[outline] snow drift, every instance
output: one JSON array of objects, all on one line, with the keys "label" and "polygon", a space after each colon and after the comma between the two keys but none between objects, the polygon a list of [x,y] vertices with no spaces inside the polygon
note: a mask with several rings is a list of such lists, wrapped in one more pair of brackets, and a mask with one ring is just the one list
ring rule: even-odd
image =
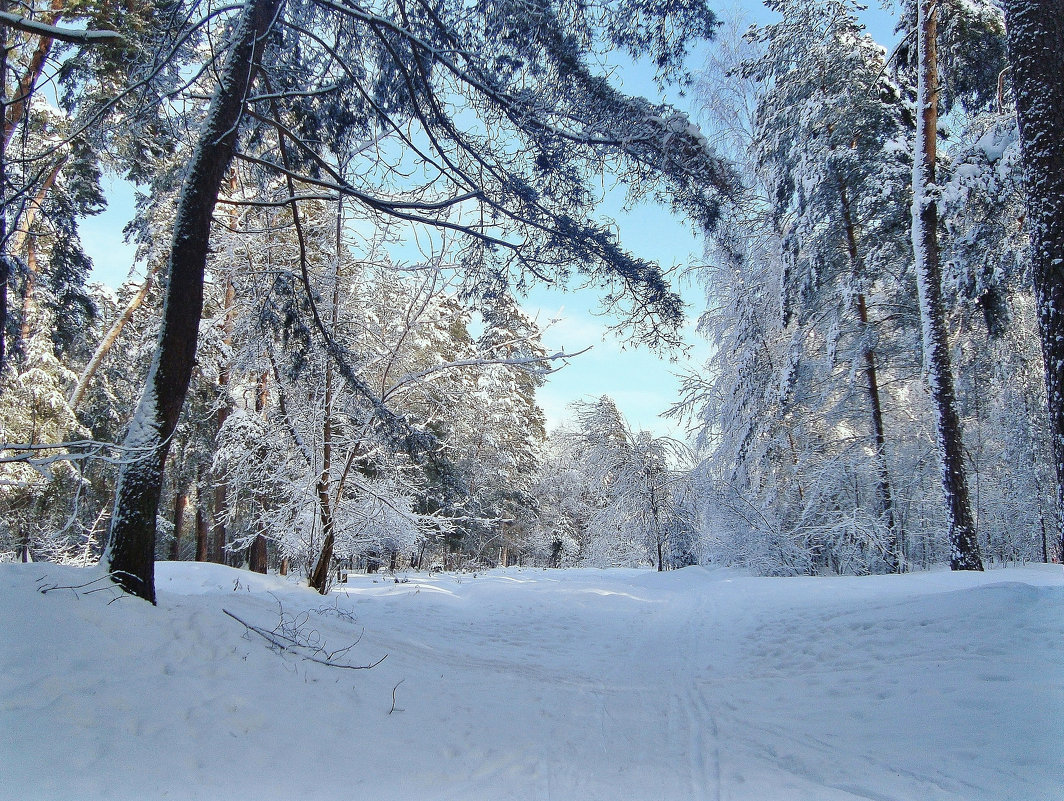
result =
[{"label": "snow drift", "polygon": [[[291,582],[209,564],[159,563],[157,607],[118,594],[106,580],[69,590],[99,577],[94,571],[37,564],[0,566],[0,608],[6,631],[0,654],[0,760],[4,766],[0,797],[14,799],[327,799],[694,799],[848,801],[859,799],[990,801],[1064,798],[1059,736],[1064,704],[1064,575],[1058,565],[976,573],[934,573],[856,578],[765,579],[695,567],[662,574],[637,570],[502,570],[472,575],[355,576],[326,599]],[[222,611],[269,631],[284,619],[283,633],[342,665],[357,666],[388,657],[373,670],[344,670],[275,648]]]}]

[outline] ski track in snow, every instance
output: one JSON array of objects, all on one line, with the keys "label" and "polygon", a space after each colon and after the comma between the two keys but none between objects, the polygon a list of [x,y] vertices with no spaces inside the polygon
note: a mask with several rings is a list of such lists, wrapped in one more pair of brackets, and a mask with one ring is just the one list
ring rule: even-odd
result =
[{"label": "ski track in snow", "polygon": [[[38,583],[79,585],[96,573],[48,565],[0,565],[0,610],[6,631],[0,657],[0,799],[234,799],[306,799],[584,801],[1063,801],[1063,762],[1058,744],[1064,710],[1064,577],[1061,566],[1035,566],[973,574],[932,573],[862,578],[762,579],[725,570],[687,569],[664,574],[635,570],[500,570],[472,575],[357,576],[325,599],[289,581],[206,564],[158,564],[159,608],[103,590],[35,592]],[[337,670],[276,653],[220,610],[269,629],[277,623],[280,604],[307,635],[331,651],[363,638],[345,657],[353,665],[388,658],[370,671]]]}]

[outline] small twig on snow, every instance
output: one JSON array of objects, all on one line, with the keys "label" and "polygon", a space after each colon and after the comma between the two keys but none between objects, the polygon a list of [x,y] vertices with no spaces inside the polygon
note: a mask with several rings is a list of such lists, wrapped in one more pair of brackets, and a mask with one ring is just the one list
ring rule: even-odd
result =
[{"label": "small twig on snow", "polygon": [[402,712],[406,709],[396,707],[396,693],[398,686],[404,683],[405,679],[401,679],[393,688],[392,693],[392,703],[391,708],[388,713],[389,715],[396,711]]}]

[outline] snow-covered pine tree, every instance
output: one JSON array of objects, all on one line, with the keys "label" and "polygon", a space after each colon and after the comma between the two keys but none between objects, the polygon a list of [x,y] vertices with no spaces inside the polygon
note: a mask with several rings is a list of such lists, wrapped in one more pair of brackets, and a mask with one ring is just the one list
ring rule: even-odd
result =
[{"label": "snow-covered pine tree", "polygon": [[928,385],[936,415],[937,445],[941,461],[943,494],[946,508],[951,568],[957,570],[982,570],[982,564],[972,511],[963,448],[962,433],[954,386],[942,289],[937,179],[938,171],[938,137],[941,89],[939,73],[938,38],[939,4],[933,0],[914,0],[917,12],[915,25],[917,85],[913,173],[912,234],[915,265],[920,302],[924,359]]},{"label": "snow-covered pine tree", "polygon": [[1058,539],[1061,555],[1064,559],[1064,198],[1064,62],[1060,55],[1064,46],[1064,18],[1057,3],[1047,0],[1007,0],[1008,43],[1023,155],[1032,244],[1032,270],[1037,301],[1050,423],[1050,433],[1056,474]]},{"label": "snow-covered pine tree", "polygon": [[690,543],[693,525],[688,502],[689,479],[687,451],[681,443],[666,437],[655,437],[648,431],[633,431],[611,398],[603,396],[597,402],[573,404],[577,429],[570,434],[571,448],[589,482],[594,499],[586,534],[588,542],[585,558],[598,566],[652,564],[660,571],[668,567],[679,567],[690,563],[691,555],[680,546]]},{"label": "snow-covered pine tree", "polygon": [[[813,391],[826,419],[848,423],[840,432],[842,449],[852,448],[851,430],[862,426],[868,431],[876,486],[868,495],[877,498],[882,524],[883,559],[888,570],[899,569],[901,530],[895,510],[886,452],[887,438],[880,381],[884,351],[890,353],[889,321],[904,304],[906,291],[895,276],[904,275],[908,168],[902,156],[905,136],[898,88],[884,77],[885,53],[858,24],[856,2],[781,0],[772,6],[784,19],[755,32],[765,44],[764,55],[744,67],[764,87],[759,97],[754,145],[760,174],[772,203],[773,228],[781,234],[783,273],[781,303],[784,326],[805,334],[791,338],[798,347],[791,360],[822,388]],[[827,503],[842,510],[847,503]]]}]

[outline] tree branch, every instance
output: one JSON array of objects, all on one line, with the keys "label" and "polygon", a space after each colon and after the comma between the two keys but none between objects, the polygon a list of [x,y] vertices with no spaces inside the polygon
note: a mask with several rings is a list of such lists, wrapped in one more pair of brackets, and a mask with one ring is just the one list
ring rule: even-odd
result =
[{"label": "tree branch", "polygon": [[0,27],[6,27],[11,28],[35,35],[75,44],[92,45],[117,41],[124,41],[126,37],[120,32],[108,30],[79,30],[55,26],[32,20],[7,12],[0,11]]}]

